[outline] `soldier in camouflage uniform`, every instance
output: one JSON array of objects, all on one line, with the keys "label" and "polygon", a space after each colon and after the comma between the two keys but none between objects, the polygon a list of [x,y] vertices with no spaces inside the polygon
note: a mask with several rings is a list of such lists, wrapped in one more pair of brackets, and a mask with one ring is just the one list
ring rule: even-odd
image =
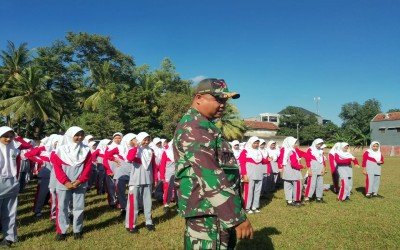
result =
[{"label": "soldier in camouflage uniform", "polygon": [[239,191],[240,189],[239,168],[230,145],[221,136],[221,131],[215,126],[213,119],[221,117],[226,105],[226,101],[230,98],[238,98],[239,94],[229,92],[224,80],[214,79],[204,79],[198,85],[191,107],[178,124],[174,137],[174,157],[176,161],[176,178],[175,182],[178,194],[178,209],[180,213],[186,220],[186,229],[184,239],[184,249],[233,249],[236,244],[236,238],[253,238],[253,229],[243,210]]}]

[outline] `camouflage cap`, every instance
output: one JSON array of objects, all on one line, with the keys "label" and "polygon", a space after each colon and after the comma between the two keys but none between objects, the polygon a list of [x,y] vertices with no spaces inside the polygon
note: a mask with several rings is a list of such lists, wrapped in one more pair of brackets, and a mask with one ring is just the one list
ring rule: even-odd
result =
[{"label": "camouflage cap", "polygon": [[209,78],[208,78],[199,82],[196,89],[195,94],[210,94],[217,97],[222,98],[229,98],[236,99],[240,97],[240,94],[239,94],[235,92],[229,92],[227,85],[223,79]]}]

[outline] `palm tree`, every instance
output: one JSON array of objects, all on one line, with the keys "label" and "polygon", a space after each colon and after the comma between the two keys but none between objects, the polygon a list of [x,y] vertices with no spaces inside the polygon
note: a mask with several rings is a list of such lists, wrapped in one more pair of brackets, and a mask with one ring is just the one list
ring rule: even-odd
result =
[{"label": "palm tree", "polygon": [[228,140],[241,139],[246,130],[246,127],[243,120],[239,118],[239,112],[237,108],[232,104],[228,103],[224,114],[222,118],[221,118],[216,122],[216,126],[221,129],[223,137]]},{"label": "palm tree", "polygon": [[113,87],[116,87],[112,70],[110,62],[104,62],[103,64],[94,67],[90,67],[92,83],[92,88],[91,92],[95,91],[84,101],[84,107],[93,110],[97,110],[100,100],[106,96],[110,95],[113,99],[115,96],[115,91],[111,91]]},{"label": "palm tree", "polygon": [[3,65],[0,69],[0,74],[2,75],[2,79],[1,84],[7,83],[13,78],[19,75],[25,67],[27,67],[30,61],[29,55],[29,51],[27,48],[27,43],[23,43],[17,48],[13,42],[9,41],[8,42],[7,50],[2,50],[0,57],[2,61],[2,65]]},{"label": "palm tree", "polygon": [[11,82],[13,85],[12,91],[10,89],[6,89],[12,93],[12,97],[0,101],[0,113],[11,118],[11,122],[15,122],[24,119],[31,120],[35,118],[45,121],[50,119],[59,120],[61,109],[53,95],[53,91],[47,88],[47,81],[51,79],[42,73],[38,67],[28,67],[21,72],[15,75]]}]

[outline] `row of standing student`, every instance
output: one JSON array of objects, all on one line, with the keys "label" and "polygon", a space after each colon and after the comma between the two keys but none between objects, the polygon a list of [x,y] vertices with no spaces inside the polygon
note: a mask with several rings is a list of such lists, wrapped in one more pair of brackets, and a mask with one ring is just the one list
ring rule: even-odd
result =
[{"label": "row of standing student", "polygon": [[[30,149],[24,152],[25,160],[30,160],[38,165],[38,183],[34,207],[35,216],[39,217],[47,195],[50,191],[51,203],[51,218],[55,219],[56,231],[56,240],[65,240],[69,224],[72,224],[75,239],[82,239],[84,200],[87,191],[89,178],[93,175],[92,166],[103,167],[110,177],[117,176],[110,186],[119,187],[120,177],[129,172],[129,187],[128,198],[129,202],[125,205],[127,210],[125,227],[131,232],[138,232],[135,226],[137,218],[140,199],[144,209],[146,220],[146,225],[149,230],[155,230],[151,217],[151,188],[155,179],[153,175],[159,170],[161,180],[164,180],[164,203],[166,207],[170,198],[171,187],[166,180],[174,175],[174,169],[172,147],[161,152],[160,164],[156,166],[154,150],[149,148],[150,136],[143,131],[137,135],[131,134],[124,136],[122,143],[116,147],[122,152],[117,152],[112,148],[106,147],[110,140],[101,141],[96,150],[92,150],[83,143],[84,132],[81,128],[74,126],[67,130],[64,136],[52,135],[41,142],[40,146],[34,148],[20,137],[14,138],[14,133],[12,129],[7,127],[0,127],[1,154],[0,162],[2,193],[0,197],[2,230],[4,237],[2,244],[10,245],[17,241],[15,220],[17,203],[17,195],[19,191],[18,172],[21,154],[20,149]],[[72,214],[72,223],[70,223],[69,214]],[[120,195],[121,201],[126,192]],[[93,143],[85,142],[93,147]],[[115,158],[105,158],[111,156]],[[11,157],[9,161],[7,157]]]},{"label": "row of standing student", "polygon": [[[233,141],[231,144],[239,164],[243,183],[243,193],[244,207],[248,213],[259,213],[260,197],[264,190],[271,190],[270,186],[275,187],[280,173],[284,186],[285,197],[288,205],[293,206],[302,206],[302,195],[304,195],[304,201],[308,203],[315,194],[316,202],[323,202],[324,181],[323,178],[326,172],[326,158],[323,153],[324,143],[322,139],[315,139],[306,152],[299,149],[297,145],[297,140],[293,137],[287,137],[283,142],[282,147],[278,149],[275,141],[269,141],[267,145],[264,140],[256,137],[251,137],[241,150],[240,145],[238,141]],[[334,192],[338,194],[338,201],[346,201],[350,199],[351,192],[353,184],[353,173],[352,164],[358,167],[358,161],[349,151],[349,143],[336,143],[329,153],[329,159],[334,188]],[[371,143],[369,150],[364,151],[362,165],[366,180],[365,185],[366,197],[382,197],[378,193],[380,183],[381,165],[385,162],[380,149],[380,143],[375,141]],[[307,171],[305,179],[305,189],[303,194],[302,171],[306,167]],[[301,158],[305,159],[306,165],[305,167],[300,162]]]}]

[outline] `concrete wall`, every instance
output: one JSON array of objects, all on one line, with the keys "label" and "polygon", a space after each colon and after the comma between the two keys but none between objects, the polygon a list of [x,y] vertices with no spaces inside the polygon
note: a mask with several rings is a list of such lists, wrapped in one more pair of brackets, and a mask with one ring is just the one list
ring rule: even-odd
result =
[{"label": "concrete wall", "polygon": [[[371,122],[370,125],[371,133],[371,137],[372,141],[377,141],[381,143],[381,145],[394,146],[400,146],[400,122],[399,120],[397,121],[389,121]],[[381,128],[386,128],[383,130],[378,130]],[[389,128],[399,128],[397,129],[387,129]]]}]

